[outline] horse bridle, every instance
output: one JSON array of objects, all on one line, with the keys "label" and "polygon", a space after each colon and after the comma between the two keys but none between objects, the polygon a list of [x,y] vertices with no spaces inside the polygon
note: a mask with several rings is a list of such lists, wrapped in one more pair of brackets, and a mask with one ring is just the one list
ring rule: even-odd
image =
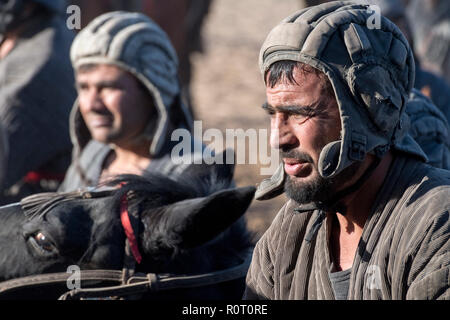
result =
[{"label": "horse bridle", "polygon": [[[135,298],[145,293],[177,289],[199,287],[206,286],[238,279],[245,277],[251,260],[251,251],[249,251],[244,261],[237,266],[222,270],[195,275],[179,275],[148,273],[148,274],[137,273],[131,276],[124,282],[124,270],[84,270],[80,271],[80,283],[82,287],[85,283],[100,282],[114,282],[119,284],[117,285],[91,288],[79,288],[68,291],[59,297],[60,300],[91,298],[101,298],[110,297],[114,298],[127,297]],[[63,272],[46,274],[29,276],[5,281],[0,283],[0,299],[2,294],[9,293],[20,290],[39,287],[43,285],[56,284],[66,284],[71,274]]]},{"label": "horse bridle", "polygon": [[[226,269],[208,273],[188,275],[180,275],[149,273],[135,273],[136,262],[140,262],[136,257],[136,247],[129,235],[130,227],[124,225],[124,215],[130,215],[127,208],[127,198],[125,194],[121,202],[121,219],[126,235],[124,261],[123,270],[100,269],[84,270],[79,271],[80,288],[69,290],[60,296],[59,300],[94,298],[110,298],[117,299],[126,297],[130,299],[136,299],[149,292],[153,292],[207,286],[239,279],[246,276],[251,260],[253,250],[249,249],[239,265]],[[10,293],[25,289],[37,288],[44,285],[59,284],[66,284],[72,274],[65,272],[59,272],[22,277],[0,282],[0,299],[3,294]],[[78,195],[84,199],[104,196],[106,192],[91,192],[83,191]],[[83,285],[97,282],[117,283],[117,285],[83,288]],[[135,234],[138,229],[135,214],[131,214],[130,225]]]}]

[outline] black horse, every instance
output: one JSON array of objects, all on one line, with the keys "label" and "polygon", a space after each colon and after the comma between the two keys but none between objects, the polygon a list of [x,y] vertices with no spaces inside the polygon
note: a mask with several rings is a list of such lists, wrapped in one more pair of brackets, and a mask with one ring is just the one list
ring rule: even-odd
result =
[{"label": "black horse", "polygon": [[[109,186],[121,186],[98,192],[51,193],[34,195],[24,199],[19,203],[0,208],[0,282],[0,299],[35,298],[55,299],[69,290],[66,282],[53,283],[49,281],[48,285],[30,286],[26,285],[14,290],[4,290],[15,278],[52,273],[66,273],[68,266],[75,265],[81,270],[112,269],[123,275],[120,270],[125,270],[129,273],[141,274],[156,273],[159,280],[176,276],[206,274],[238,266],[242,263],[252,246],[243,215],[251,202],[255,191],[254,187],[233,188],[232,176],[234,167],[230,165],[191,165],[177,181],[155,174],[148,178],[129,175],[120,176],[110,182]],[[150,290],[140,294],[138,298],[159,299],[240,299],[244,288],[244,278],[242,274],[239,279],[220,283],[160,291]],[[131,227],[131,236],[124,229],[124,211]],[[106,284],[100,280],[88,282],[87,287]],[[131,261],[134,269],[124,268]],[[133,235],[137,239],[133,248]]]}]

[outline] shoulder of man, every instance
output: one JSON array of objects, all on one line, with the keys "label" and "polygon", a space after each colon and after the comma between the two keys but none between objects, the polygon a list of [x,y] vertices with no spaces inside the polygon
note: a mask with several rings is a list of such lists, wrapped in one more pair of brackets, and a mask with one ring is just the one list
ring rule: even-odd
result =
[{"label": "shoulder of man", "polygon": [[408,286],[407,299],[446,299],[450,299],[450,222],[449,218],[450,212],[450,171],[430,168],[430,174],[424,179],[411,199],[417,199],[413,204],[415,208],[410,219],[411,223],[409,236],[414,239],[413,244],[409,249],[408,253],[409,263]]},{"label": "shoulder of man", "polygon": [[75,190],[79,188],[87,187],[83,181],[80,174],[80,168],[87,179],[91,179],[95,180],[99,177],[104,159],[111,150],[109,146],[100,142],[91,139],[81,152],[78,159],[73,159],[64,179],[58,190],[60,192],[66,192]]},{"label": "shoulder of man", "polygon": [[400,237],[396,251],[398,255],[402,260],[403,267],[407,276],[406,283],[408,288],[406,296],[407,299],[450,299],[449,281],[450,261],[450,225],[449,221],[450,205],[450,171],[436,168],[419,162],[414,169],[414,180],[409,188],[412,192],[406,191],[407,196],[399,202],[402,206],[396,221],[397,225],[393,239]]},{"label": "shoulder of man", "polygon": [[[398,203],[407,206],[407,211],[401,212],[403,216],[408,216],[407,219],[416,227],[420,227],[420,223],[425,224],[429,224],[432,220],[437,218],[443,213],[450,210],[450,171],[434,167],[415,160],[407,162],[402,172],[412,171],[413,172],[408,178],[407,187],[404,191],[403,199]],[[403,184],[404,182],[397,181],[396,183]]]},{"label": "shoulder of man", "polygon": [[431,100],[418,91],[414,89],[411,94],[407,103],[406,110],[411,122],[409,133],[420,146],[426,154],[431,165],[439,168],[450,169],[450,126],[444,114],[435,106]]},{"label": "shoulder of man", "polygon": [[282,264],[288,261],[284,261],[283,257],[290,259],[303,243],[303,239],[309,221],[313,213],[295,213],[294,210],[298,205],[295,201],[289,199],[280,210],[269,227],[256,244],[253,254],[252,261],[247,274],[245,294],[243,298],[248,300],[267,299],[276,299],[275,286],[280,282],[276,273],[277,265]]}]

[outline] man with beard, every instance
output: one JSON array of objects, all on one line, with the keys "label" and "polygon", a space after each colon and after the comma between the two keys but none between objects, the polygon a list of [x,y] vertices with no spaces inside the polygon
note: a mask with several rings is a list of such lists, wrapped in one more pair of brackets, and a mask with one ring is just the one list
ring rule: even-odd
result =
[{"label": "man with beard", "polygon": [[382,16],[380,29],[370,29],[366,23],[371,14],[367,5],[338,1],[301,10],[285,19],[270,32],[260,51],[260,66],[266,85],[267,102],[262,106],[271,116],[271,145],[280,150],[283,163],[274,175],[261,183],[256,194],[258,200],[270,199],[284,192],[290,198],[256,245],[247,277],[245,299],[450,299],[449,277],[450,253],[449,246],[450,172],[425,164],[426,156],[417,144],[408,134],[409,120],[405,112],[408,96],[414,84],[414,59],[407,41],[395,25]]}]

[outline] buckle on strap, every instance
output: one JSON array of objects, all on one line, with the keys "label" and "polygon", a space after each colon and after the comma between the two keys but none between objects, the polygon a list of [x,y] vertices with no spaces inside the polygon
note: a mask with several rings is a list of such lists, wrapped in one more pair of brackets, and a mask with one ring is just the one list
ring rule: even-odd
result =
[{"label": "buckle on strap", "polygon": [[351,145],[349,151],[348,156],[350,160],[359,161],[363,161],[365,157],[366,151],[367,139],[365,135],[356,132],[352,132],[351,139]]}]

